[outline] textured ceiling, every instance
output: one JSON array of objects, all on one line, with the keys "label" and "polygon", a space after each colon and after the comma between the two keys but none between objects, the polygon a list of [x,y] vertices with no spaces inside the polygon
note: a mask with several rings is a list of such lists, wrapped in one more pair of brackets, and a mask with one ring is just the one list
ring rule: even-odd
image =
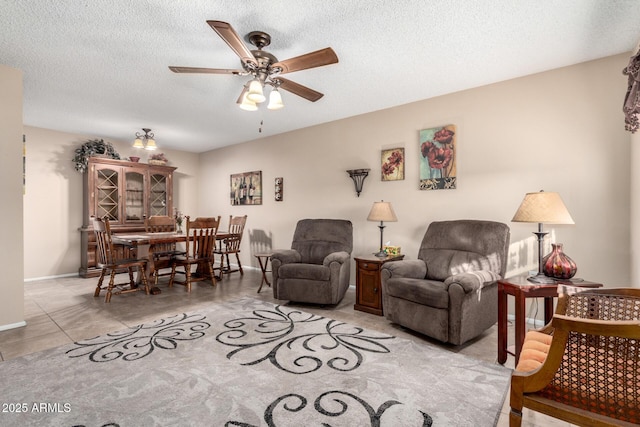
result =
[{"label": "textured ceiling", "polygon": [[[640,0],[429,0],[273,0],[269,1],[237,0],[139,0],[3,0],[0,4],[0,63],[24,71],[24,124],[109,139],[129,140],[142,126],[154,129],[158,146],[195,152],[208,150],[483,85],[633,50],[640,39]],[[270,112],[264,104],[257,112],[241,111],[235,103],[247,76],[175,74],[168,70],[168,65],[239,69],[239,59],[205,21],[210,19],[229,22],[242,37],[255,29],[271,33],[272,43],[265,49],[282,60],[330,46],[339,55],[339,64],[287,74],[287,78],[326,94],[315,104],[283,90],[284,109]]]}]

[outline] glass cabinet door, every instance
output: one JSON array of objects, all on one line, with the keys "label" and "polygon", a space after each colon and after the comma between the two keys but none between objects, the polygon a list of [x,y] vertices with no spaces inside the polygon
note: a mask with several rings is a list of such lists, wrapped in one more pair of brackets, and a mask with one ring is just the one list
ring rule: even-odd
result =
[{"label": "glass cabinet door", "polygon": [[144,186],[144,174],[133,171],[126,171],[126,177],[125,202],[124,206],[125,220],[127,222],[138,222],[142,221],[145,213],[144,208],[145,203]]},{"label": "glass cabinet door", "polygon": [[119,221],[119,174],[117,170],[106,168],[96,170],[96,188],[95,186],[96,196],[95,200],[96,204],[96,216],[102,218],[106,216],[108,217],[110,221]]},{"label": "glass cabinet door", "polygon": [[151,174],[150,179],[150,193],[149,197],[150,201],[150,215],[171,215],[167,208],[167,176],[162,174]]}]

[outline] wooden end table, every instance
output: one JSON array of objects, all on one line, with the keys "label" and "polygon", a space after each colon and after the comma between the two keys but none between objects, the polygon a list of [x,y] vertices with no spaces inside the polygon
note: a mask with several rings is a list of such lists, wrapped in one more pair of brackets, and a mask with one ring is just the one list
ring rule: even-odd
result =
[{"label": "wooden end table", "polygon": [[387,262],[402,260],[405,255],[390,255],[386,257],[378,257],[374,255],[367,255],[354,258],[356,262],[356,302],[353,309],[381,316],[383,315],[381,284],[380,270],[383,264]]},{"label": "wooden end table", "polygon": [[[526,332],[526,298],[533,298],[540,297],[544,298],[544,312],[545,324],[550,323],[554,312],[553,299],[558,296],[557,287],[560,284],[577,287],[600,288],[602,284],[579,279],[569,280],[559,280],[550,284],[544,284],[534,283],[527,280],[527,274],[510,278],[498,280],[498,362],[503,365],[506,361],[508,353],[515,356],[515,366],[518,363]],[[515,349],[512,353],[507,347],[507,295],[512,295],[515,299]]]},{"label": "wooden end table", "polygon": [[262,279],[259,287],[257,293],[261,291],[263,284],[265,283],[269,286],[271,286],[266,273],[271,272],[267,268],[270,259],[273,253],[255,253],[254,255],[258,260],[259,264],[262,274]]}]

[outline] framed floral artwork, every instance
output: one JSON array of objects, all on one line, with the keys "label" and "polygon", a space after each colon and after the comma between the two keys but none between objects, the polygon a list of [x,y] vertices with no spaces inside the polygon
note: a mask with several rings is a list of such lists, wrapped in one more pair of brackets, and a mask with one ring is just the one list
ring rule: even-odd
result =
[{"label": "framed floral artwork", "polygon": [[382,150],[381,155],[381,181],[387,181],[404,180],[405,161],[404,148],[394,148],[392,149]]},{"label": "framed floral artwork", "polygon": [[457,148],[456,131],[455,125],[448,125],[439,127],[421,130],[419,134],[420,154],[420,190],[455,189],[457,184],[456,155]]},{"label": "framed floral artwork", "polygon": [[261,171],[253,171],[251,172],[240,173],[230,175],[230,199],[231,205],[262,205],[262,180]]}]

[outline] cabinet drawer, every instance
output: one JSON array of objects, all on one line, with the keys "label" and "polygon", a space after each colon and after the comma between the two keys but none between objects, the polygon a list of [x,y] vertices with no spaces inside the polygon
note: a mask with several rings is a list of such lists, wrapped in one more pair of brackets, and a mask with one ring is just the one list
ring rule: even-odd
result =
[{"label": "cabinet drawer", "polygon": [[358,268],[363,270],[374,271],[378,271],[380,268],[380,264],[373,262],[359,262],[358,264]]}]

